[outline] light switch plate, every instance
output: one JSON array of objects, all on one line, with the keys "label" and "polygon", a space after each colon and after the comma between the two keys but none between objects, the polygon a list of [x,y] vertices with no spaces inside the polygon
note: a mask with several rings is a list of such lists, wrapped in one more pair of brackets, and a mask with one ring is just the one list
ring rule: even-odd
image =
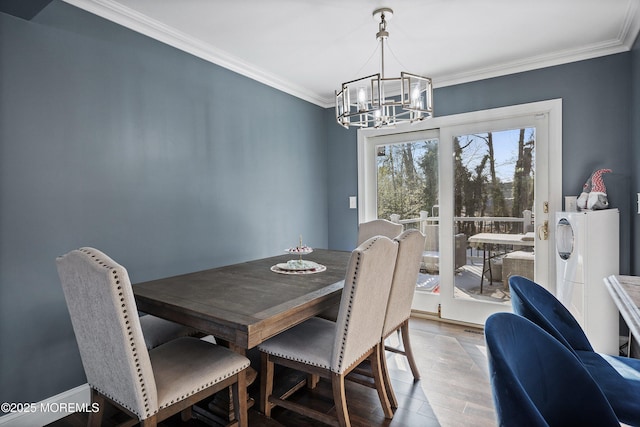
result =
[{"label": "light switch plate", "polygon": [[349,208],[352,209],[356,209],[357,207],[357,197],[355,196],[350,196],[349,199]]}]

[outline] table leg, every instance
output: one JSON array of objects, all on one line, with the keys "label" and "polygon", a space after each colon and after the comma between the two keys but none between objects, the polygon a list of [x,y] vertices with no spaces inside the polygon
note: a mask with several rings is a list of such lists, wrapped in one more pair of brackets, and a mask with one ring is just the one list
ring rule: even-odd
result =
[{"label": "table leg", "polygon": [[483,265],[481,274],[480,293],[481,296],[483,292],[483,288],[484,276],[486,272],[489,272],[489,285],[491,285],[492,279],[492,273],[490,264],[491,260],[490,251],[490,244],[483,243]]},{"label": "table leg", "polygon": [[[233,396],[231,387],[230,386],[228,395],[224,396],[224,398],[214,399],[210,402],[209,401],[208,409],[212,414],[201,413],[206,419],[208,415],[213,415],[212,419],[218,423],[220,422],[215,420],[222,418],[231,421],[235,421],[235,416],[233,404]],[[227,347],[231,350],[246,357],[246,349],[245,349],[225,340],[216,339],[216,342]],[[252,367],[250,365],[246,372],[246,386],[248,387],[255,382],[257,375],[257,371]],[[247,409],[251,408],[255,403],[255,400],[251,397],[247,395]]]}]

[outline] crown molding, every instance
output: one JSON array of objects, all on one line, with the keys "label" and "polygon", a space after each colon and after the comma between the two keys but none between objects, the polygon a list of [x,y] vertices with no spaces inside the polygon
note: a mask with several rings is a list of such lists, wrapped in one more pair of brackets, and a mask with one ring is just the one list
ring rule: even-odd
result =
[{"label": "crown molding", "polygon": [[487,79],[544,68],[580,61],[623,52],[631,50],[626,44],[617,39],[589,46],[581,49],[577,49],[555,52],[548,54],[526,58],[522,60],[503,63],[490,67],[473,69],[467,72],[437,77],[433,78],[434,88],[443,87]]},{"label": "crown molding", "polygon": [[[63,0],[67,3],[154,39],[269,86],[324,108],[334,107],[334,97],[313,92],[265,71],[222,50],[214,47],[127,7],[114,0]],[[628,11],[617,37],[611,40],[578,49],[560,51],[495,65],[490,67],[472,69],[461,73],[449,74],[445,76],[433,76],[433,83],[435,88],[465,83],[564,64],[623,52],[630,51],[640,30],[640,10],[637,0],[629,0]]]},{"label": "crown molding", "polygon": [[173,47],[237,73],[284,92],[314,104],[324,107],[327,103],[327,99],[306,89],[271,74],[220,49],[214,47],[125,6],[113,0],[62,0],[67,3]]},{"label": "crown molding", "polygon": [[474,69],[467,72],[432,78],[434,87],[443,87],[502,76],[575,62],[628,51],[632,49],[640,29],[640,8],[637,0],[629,0],[625,19],[621,26],[617,37],[608,41],[587,46],[582,48],[555,52],[548,54],[527,58],[518,61],[508,62],[491,67]]}]

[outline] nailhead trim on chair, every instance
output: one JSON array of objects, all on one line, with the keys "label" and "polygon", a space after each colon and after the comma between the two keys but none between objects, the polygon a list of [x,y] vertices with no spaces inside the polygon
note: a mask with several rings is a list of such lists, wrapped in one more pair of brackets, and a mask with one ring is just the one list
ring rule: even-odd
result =
[{"label": "nailhead trim on chair", "polygon": [[351,312],[354,295],[356,288],[357,279],[359,271],[361,255],[360,253],[357,253],[357,259],[356,264],[354,270],[354,274],[352,278],[352,284],[348,302],[345,322],[345,326],[342,337],[341,343],[340,354],[339,358],[338,365],[335,372],[338,373],[341,371],[344,355],[345,346],[346,340],[346,331],[348,328]]},{"label": "nailhead trim on chair", "polygon": [[195,394],[220,382],[228,378],[233,376],[247,368],[249,365],[249,361],[248,363],[243,364],[241,368],[235,370],[235,371],[231,372],[224,376],[219,377],[186,394],[182,395],[179,399],[175,399],[163,405],[158,409],[161,409],[173,405],[174,403],[182,401],[190,396]]},{"label": "nailhead trim on chair", "polygon": [[[352,304],[356,287],[357,280],[356,280],[359,273],[360,259],[360,254],[359,252],[357,260],[350,294],[349,298],[349,302],[347,308],[347,312],[345,325],[345,329],[342,337],[339,361],[338,365],[335,369],[331,369],[333,373],[338,373],[342,372],[346,369],[348,369],[351,365],[344,368],[343,370],[342,366],[344,361],[344,352],[347,335],[346,331],[348,328],[349,320],[350,320]],[[366,353],[366,352],[361,354],[356,360]]]},{"label": "nailhead trim on chair", "polygon": [[[338,365],[333,372],[338,373],[343,372],[342,366],[343,362],[345,345],[347,337],[347,331],[349,323],[353,301],[355,291],[356,291],[357,278],[359,274],[361,258],[361,252],[357,252],[357,259],[354,274],[352,281],[351,291],[349,297],[349,302],[347,308],[345,327],[341,341],[341,345],[339,361]],[[365,250],[371,247],[375,242],[379,238],[373,238],[365,249]],[[360,357],[366,353],[367,352],[360,354]],[[349,366],[344,369],[350,368]],[[358,357],[356,360],[360,358]]]},{"label": "nailhead trim on chair", "polygon": [[[408,239],[411,234],[404,234],[404,233],[394,239],[395,240],[399,242],[403,241],[407,239]],[[393,328],[394,332],[404,323],[404,320],[397,325]]]},{"label": "nailhead trim on chair", "polygon": [[142,420],[151,416],[158,412],[159,408],[154,411],[153,412],[149,406],[149,402],[146,385],[140,368],[140,364],[138,356],[138,350],[135,345],[133,336],[127,312],[123,295],[123,291],[117,271],[113,267],[108,265],[89,250],[82,248],[80,250],[88,255],[100,265],[108,269],[112,272],[114,281],[117,286],[118,294],[121,304],[123,318],[127,326],[127,331],[129,338],[132,354],[137,371],[142,393],[144,400],[144,404],[145,412],[144,417],[135,410],[112,396],[105,393],[92,385],[90,386],[105,396],[119,404],[138,416]]}]

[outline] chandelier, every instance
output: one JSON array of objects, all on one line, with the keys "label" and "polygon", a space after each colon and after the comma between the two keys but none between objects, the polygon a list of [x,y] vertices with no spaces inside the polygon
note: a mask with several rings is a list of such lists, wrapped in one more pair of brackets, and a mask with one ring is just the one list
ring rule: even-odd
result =
[{"label": "chandelier", "polygon": [[340,90],[335,92],[336,100],[336,119],[339,124],[346,128],[353,126],[365,128],[371,126],[375,128],[392,126],[403,123],[413,123],[432,116],[433,108],[432,82],[430,78],[404,72],[400,72],[400,77],[386,78],[384,70],[384,49],[389,33],[386,28],[387,22],[393,15],[393,10],[389,8],[380,8],[373,11],[373,18],[379,21],[379,30],[375,36],[380,43],[381,59],[381,69],[379,73],[343,83]]}]

